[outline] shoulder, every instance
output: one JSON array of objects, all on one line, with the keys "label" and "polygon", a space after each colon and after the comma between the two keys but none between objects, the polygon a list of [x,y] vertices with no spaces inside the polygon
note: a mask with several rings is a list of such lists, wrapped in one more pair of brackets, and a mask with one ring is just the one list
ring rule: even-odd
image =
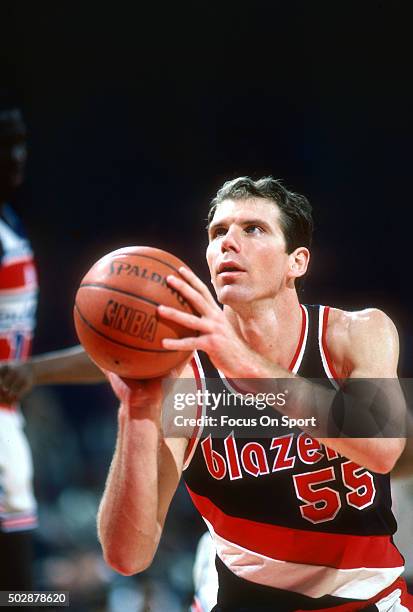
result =
[{"label": "shoulder", "polygon": [[336,308],[330,308],[328,324],[326,334],[326,340],[329,350],[337,369],[343,377],[349,376],[359,362],[368,360],[371,364],[375,364],[378,371],[382,369],[377,365],[387,359],[388,365],[397,363],[399,346],[397,329],[390,317],[380,309],[368,308],[357,311],[347,311]]},{"label": "shoulder", "polygon": [[397,331],[393,322],[389,316],[381,310],[376,308],[368,308],[357,311],[347,311],[331,307],[330,309],[328,325],[328,333],[332,336],[346,337],[353,339],[361,334],[365,334],[369,335],[375,333],[384,334],[397,335]]}]

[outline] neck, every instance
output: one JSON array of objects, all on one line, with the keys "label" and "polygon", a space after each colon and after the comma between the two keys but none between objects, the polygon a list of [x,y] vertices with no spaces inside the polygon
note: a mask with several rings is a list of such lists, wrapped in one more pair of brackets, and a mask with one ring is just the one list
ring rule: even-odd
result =
[{"label": "neck", "polygon": [[246,305],[236,310],[228,306],[224,306],[224,312],[236,331],[251,348],[263,356],[287,369],[293,357],[299,341],[302,323],[302,314],[297,294],[295,289],[288,289],[277,296]]}]

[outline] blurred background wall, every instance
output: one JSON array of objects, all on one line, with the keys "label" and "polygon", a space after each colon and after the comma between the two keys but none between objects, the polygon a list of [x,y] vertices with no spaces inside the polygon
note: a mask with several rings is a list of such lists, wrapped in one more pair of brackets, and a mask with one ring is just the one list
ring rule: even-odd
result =
[{"label": "blurred background wall", "polygon": [[[412,135],[410,80],[411,46],[406,1],[309,1],[208,2],[201,0],[190,3],[58,3],[2,2],[1,86],[17,88],[30,132],[30,156],[27,181],[14,205],[24,219],[37,255],[41,287],[35,353],[76,343],[72,319],[73,298],[80,278],[99,256],[121,246],[147,244],[170,250],[190,264],[205,280],[209,280],[204,259],[206,210],[210,198],[225,179],[247,174],[255,178],[268,174],[283,178],[286,185],[307,195],[314,206],[316,225],[312,263],[302,300],[352,309],[368,306],[381,307],[396,321],[401,337],[401,375],[412,377],[413,339],[411,280],[411,147]],[[76,610],[184,610],[191,596],[190,570],[196,541],[203,528],[182,490],[176,498],[160,553],[151,571],[137,578],[118,578],[104,566],[96,540],[95,514],[115,440],[116,404],[107,387],[38,389],[25,402],[28,431],[34,452],[41,525],[37,537],[37,580],[43,588],[70,588]]]}]

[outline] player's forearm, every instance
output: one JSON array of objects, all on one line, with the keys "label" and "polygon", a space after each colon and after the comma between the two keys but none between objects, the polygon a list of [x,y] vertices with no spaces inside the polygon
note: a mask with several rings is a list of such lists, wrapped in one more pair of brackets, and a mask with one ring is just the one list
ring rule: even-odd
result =
[{"label": "player's forearm", "polygon": [[124,405],[119,412],[119,428],[117,446],[98,514],[98,533],[106,562],[114,569],[122,574],[131,575],[144,570],[149,566],[156,551],[160,536],[160,528],[157,520],[158,510],[158,453],[160,438],[160,424],[152,408],[140,409],[138,419]]},{"label": "player's forearm", "polygon": [[347,379],[338,390],[328,390],[313,382],[315,405],[323,427],[315,436],[322,443],[336,451],[341,455],[374,472],[386,474],[391,471],[403,450],[405,443],[404,421],[405,403],[397,379]]},{"label": "player's forearm", "polygon": [[101,382],[105,380],[104,373],[92,362],[82,346],[78,345],[70,348],[35,356],[28,361],[28,364],[32,369],[34,385],[61,384],[86,383]]},{"label": "player's forearm", "polygon": [[277,411],[289,418],[295,420],[295,425],[325,445],[358,464],[377,473],[386,473],[392,470],[403,449],[405,441],[403,437],[404,402],[397,379],[391,379],[379,381],[364,379],[348,379],[344,387],[337,390],[331,389],[309,380],[291,375],[278,366],[271,367],[272,378],[267,371],[266,376],[249,381],[251,388],[262,393],[284,394],[285,404],[275,406]]}]

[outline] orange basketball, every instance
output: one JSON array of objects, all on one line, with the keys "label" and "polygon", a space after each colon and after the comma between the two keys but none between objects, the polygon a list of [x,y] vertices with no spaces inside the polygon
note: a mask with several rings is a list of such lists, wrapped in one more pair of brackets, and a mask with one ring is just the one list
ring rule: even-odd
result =
[{"label": "orange basketball", "polygon": [[125,377],[142,379],[165,375],[189,356],[188,352],[165,350],[161,344],[163,338],[180,338],[193,335],[193,331],[158,317],[156,307],[161,304],[173,307],[188,313],[194,313],[193,309],[178,292],[167,284],[166,278],[170,273],[179,276],[178,268],[185,264],[172,254],[156,248],[136,246],[123,248],[109,253],[95,263],[82,280],[76,295],[74,310],[75,327],[80,341],[94,362],[104,368]]}]

